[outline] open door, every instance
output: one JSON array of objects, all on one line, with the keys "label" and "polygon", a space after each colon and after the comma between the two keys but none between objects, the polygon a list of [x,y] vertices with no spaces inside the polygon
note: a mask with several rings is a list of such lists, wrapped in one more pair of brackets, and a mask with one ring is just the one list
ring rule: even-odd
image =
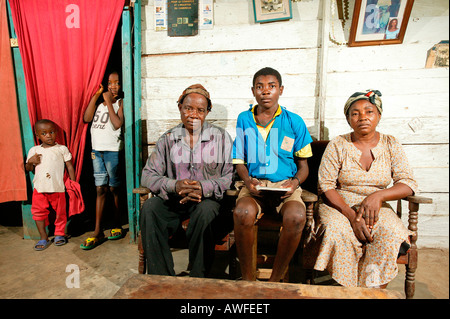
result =
[{"label": "open door", "polygon": [[[122,24],[121,28],[122,40],[122,64],[123,90],[125,94],[124,104],[125,120],[124,130],[125,134],[125,154],[127,202],[130,236],[132,242],[135,242],[137,234],[137,223],[138,219],[136,207],[137,199],[132,193],[132,189],[138,185],[141,167],[140,154],[141,144],[140,129],[140,121],[141,115],[140,111],[141,101],[140,59],[141,55],[140,41],[141,33],[140,29],[141,6],[140,1],[126,1],[121,14]],[[20,120],[24,154],[34,145],[34,136],[30,120],[33,116],[29,114],[27,94],[30,95],[27,89],[30,85],[27,80],[22,61],[23,52],[19,51],[18,47],[12,47],[18,98],[19,120]],[[25,239],[38,239],[39,235],[31,214],[31,195],[27,201],[22,204],[22,215]],[[14,28],[14,19],[8,2],[8,18],[10,26],[10,36],[13,40],[17,38]],[[80,7],[88,8],[93,5],[90,1],[82,0],[72,0],[69,5],[80,5]],[[47,1],[42,1],[34,4],[45,6],[57,5],[61,6],[61,2]],[[96,80],[87,94],[91,96],[100,81]],[[63,126],[64,132],[73,131],[73,127],[69,125],[67,129]],[[32,177],[28,176],[28,182],[32,181]],[[19,47],[21,44],[21,39],[19,39]]]}]

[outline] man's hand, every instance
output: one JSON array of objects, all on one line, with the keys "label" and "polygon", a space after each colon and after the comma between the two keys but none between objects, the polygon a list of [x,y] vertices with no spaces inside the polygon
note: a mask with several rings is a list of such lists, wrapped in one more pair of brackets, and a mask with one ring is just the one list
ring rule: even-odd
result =
[{"label": "man's hand", "polygon": [[261,193],[256,188],[260,183],[258,179],[250,177],[245,183],[245,185],[249,191],[252,196],[261,197],[262,197]]},{"label": "man's hand", "polygon": [[283,188],[290,188],[282,197],[281,195],[281,199],[284,199],[290,197],[298,187],[299,184],[298,183],[297,179],[293,178],[295,179],[290,179],[285,181],[281,186]]},{"label": "man's hand", "polygon": [[182,198],[180,201],[181,204],[185,204],[189,201],[197,202],[197,203],[201,202],[202,196],[202,188],[200,182],[192,180],[186,179],[182,180],[180,180],[176,182],[176,190],[177,194],[181,196]]}]

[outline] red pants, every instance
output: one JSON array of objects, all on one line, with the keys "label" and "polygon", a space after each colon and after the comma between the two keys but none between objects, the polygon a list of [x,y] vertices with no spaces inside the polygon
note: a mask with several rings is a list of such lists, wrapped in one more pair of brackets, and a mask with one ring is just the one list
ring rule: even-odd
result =
[{"label": "red pants", "polygon": [[66,208],[66,198],[64,192],[58,193],[38,193],[35,188],[33,192],[31,212],[33,217],[33,220],[38,221],[45,220],[46,227],[49,224],[48,219],[50,205],[54,209],[56,213],[55,228],[54,232],[55,236],[65,236],[65,229],[67,221]]}]

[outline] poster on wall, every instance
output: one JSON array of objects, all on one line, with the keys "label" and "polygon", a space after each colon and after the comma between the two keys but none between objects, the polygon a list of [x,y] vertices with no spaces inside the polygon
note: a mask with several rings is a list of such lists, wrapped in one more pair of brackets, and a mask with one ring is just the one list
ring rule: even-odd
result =
[{"label": "poster on wall", "polygon": [[178,36],[192,36],[198,34],[198,20],[199,0],[168,0],[168,35],[173,37]]},{"label": "poster on wall", "polygon": [[167,29],[167,0],[155,0],[155,14],[154,18],[155,24],[155,30],[158,31],[166,31]]},{"label": "poster on wall", "polygon": [[260,23],[292,19],[292,7],[291,0],[253,0],[253,7],[254,11],[255,21]]},{"label": "poster on wall", "polygon": [[213,5],[213,0],[200,0],[199,7],[199,29],[207,30],[209,29],[213,29],[214,22]]},{"label": "poster on wall", "polygon": [[402,43],[406,30],[414,0],[356,0],[355,5],[352,24],[348,44],[352,46],[381,45],[386,44],[398,44]]}]

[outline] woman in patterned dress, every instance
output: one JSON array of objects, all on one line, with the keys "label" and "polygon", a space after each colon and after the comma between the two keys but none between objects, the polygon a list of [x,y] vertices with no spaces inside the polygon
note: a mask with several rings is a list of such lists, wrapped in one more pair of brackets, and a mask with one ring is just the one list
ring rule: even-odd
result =
[{"label": "woman in patterned dress", "polygon": [[319,205],[320,225],[325,229],[314,269],[321,271],[327,269],[334,280],[345,287],[368,287],[385,288],[390,281],[394,279],[398,272],[396,260],[402,243],[409,240],[410,233],[393,210],[386,202],[403,198],[416,192],[417,185],[401,145],[393,136],[382,134],[376,130],[382,111],[381,92],[374,90],[354,93],[345,104],[344,113],[353,132],[339,136],[331,140],[324,153],[319,170],[319,190],[324,202]]}]

